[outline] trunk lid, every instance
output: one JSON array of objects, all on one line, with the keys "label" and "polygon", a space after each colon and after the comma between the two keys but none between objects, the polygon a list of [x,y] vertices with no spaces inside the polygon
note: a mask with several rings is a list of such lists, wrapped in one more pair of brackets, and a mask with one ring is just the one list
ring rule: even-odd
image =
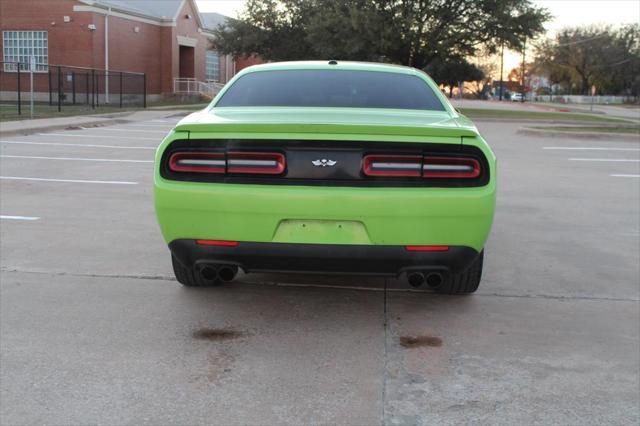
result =
[{"label": "trunk lid", "polygon": [[447,112],[435,111],[399,110],[362,108],[313,108],[269,107],[236,107],[232,108],[214,108],[197,112],[186,117],[177,124],[175,130],[208,133],[282,133],[343,134],[407,136],[456,138],[459,144],[461,137],[473,137],[478,135],[477,129],[461,116],[453,116]]}]

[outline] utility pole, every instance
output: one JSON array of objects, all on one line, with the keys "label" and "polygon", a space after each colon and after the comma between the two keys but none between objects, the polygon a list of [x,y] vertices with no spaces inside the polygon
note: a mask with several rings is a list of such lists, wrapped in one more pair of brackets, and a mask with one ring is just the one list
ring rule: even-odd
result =
[{"label": "utility pole", "polygon": [[104,86],[105,90],[105,103],[109,105],[109,24],[109,16],[111,12],[111,8],[108,8],[107,12],[104,19],[104,44],[105,60],[104,58],[105,66],[105,74],[104,72],[105,80]]},{"label": "utility pole", "polygon": [[504,55],[504,41],[502,42],[501,57],[500,77],[500,89],[499,100],[502,101],[503,99],[503,75]]},{"label": "utility pole", "polygon": [[526,44],[526,35],[523,43],[522,62],[522,97],[521,102],[524,103],[525,101],[525,82],[526,84],[525,77],[525,64]]},{"label": "utility pole", "polygon": [[36,68],[36,61],[35,56],[31,55],[30,58],[30,64],[29,68],[30,74],[30,118],[33,119],[34,109],[34,78],[33,74]]}]

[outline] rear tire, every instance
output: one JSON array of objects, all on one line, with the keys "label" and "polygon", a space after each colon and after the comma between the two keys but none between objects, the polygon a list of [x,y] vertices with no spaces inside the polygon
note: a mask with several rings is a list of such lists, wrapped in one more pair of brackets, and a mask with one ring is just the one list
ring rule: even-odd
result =
[{"label": "rear tire", "polygon": [[453,295],[458,294],[467,294],[475,292],[480,284],[483,266],[483,262],[484,250],[480,252],[480,253],[469,267],[464,272],[449,275],[442,284],[435,289],[436,292],[443,294],[449,294]]},{"label": "rear tire", "polygon": [[211,280],[204,279],[199,272],[194,268],[189,268],[181,264],[176,257],[172,255],[172,264],[175,276],[178,282],[187,287],[208,287],[220,285],[220,281],[218,278]]}]

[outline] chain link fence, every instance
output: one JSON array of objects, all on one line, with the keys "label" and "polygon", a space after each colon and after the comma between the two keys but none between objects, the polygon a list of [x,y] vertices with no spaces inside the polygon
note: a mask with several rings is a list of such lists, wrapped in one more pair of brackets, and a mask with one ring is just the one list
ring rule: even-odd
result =
[{"label": "chain link fence", "polygon": [[[88,113],[92,111],[100,112],[106,109],[141,107],[147,108],[146,75],[142,73],[58,65],[39,65],[31,74],[29,64],[14,62],[0,62],[0,115],[4,120],[37,117]],[[33,115],[31,107],[33,103]]]}]

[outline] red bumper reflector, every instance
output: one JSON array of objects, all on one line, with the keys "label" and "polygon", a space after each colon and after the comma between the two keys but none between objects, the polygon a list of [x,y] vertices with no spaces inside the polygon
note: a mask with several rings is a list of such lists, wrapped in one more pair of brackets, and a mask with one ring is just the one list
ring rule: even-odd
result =
[{"label": "red bumper reflector", "polygon": [[405,246],[406,251],[447,251],[449,250],[449,246],[425,246],[420,245],[416,246]]},{"label": "red bumper reflector", "polygon": [[200,240],[196,240],[196,243],[200,245],[220,246],[224,246],[233,247],[238,246],[238,242],[237,241],[215,240],[210,240],[198,239]]}]

